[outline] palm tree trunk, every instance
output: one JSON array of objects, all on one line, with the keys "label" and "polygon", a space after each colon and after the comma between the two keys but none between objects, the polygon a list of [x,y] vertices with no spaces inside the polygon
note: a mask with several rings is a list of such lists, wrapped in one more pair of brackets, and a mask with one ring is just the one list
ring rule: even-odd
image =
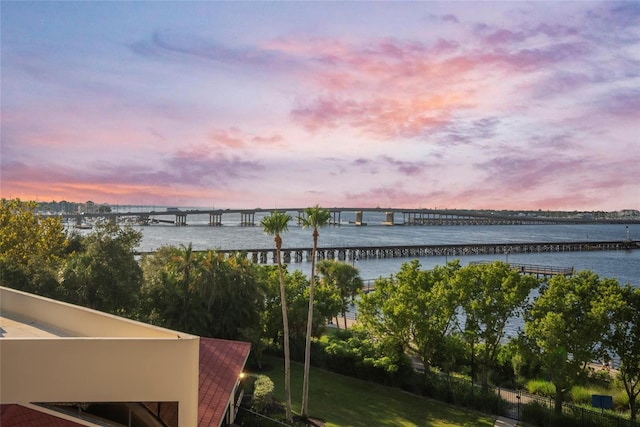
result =
[{"label": "palm tree trunk", "polygon": [[284,336],[283,338],[285,370],[285,386],[286,408],[286,418],[289,423],[293,421],[291,406],[291,388],[290,384],[291,380],[290,357],[289,330],[287,310],[286,300],[283,271],[281,262],[280,245],[277,243],[276,253],[279,273],[280,289],[283,323],[283,330]]},{"label": "palm tree trunk", "polygon": [[313,237],[314,242],[312,252],[312,262],[309,293],[309,301],[307,327],[305,345],[305,360],[304,367],[303,390],[301,416],[304,420],[308,418],[308,404],[309,380],[311,344],[311,338],[313,317],[314,295],[315,266],[318,234],[317,230],[314,230]]}]

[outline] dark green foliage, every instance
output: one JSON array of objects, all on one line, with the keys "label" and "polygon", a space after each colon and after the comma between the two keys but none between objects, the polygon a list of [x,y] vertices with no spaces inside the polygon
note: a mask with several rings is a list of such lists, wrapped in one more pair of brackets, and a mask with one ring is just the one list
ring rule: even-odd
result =
[{"label": "dark green foliage", "polygon": [[345,330],[347,328],[346,313],[351,303],[353,302],[362,289],[363,283],[358,271],[355,267],[347,263],[330,260],[323,260],[318,263],[317,269],[322,276],[322,285],[328,288],[335,290],[335,299],[334,303],[337,307],[331,307],[334,311],[338,306],[343,318]]},{"label": "dark green foliage", "polygon": [[529,403],[522,406],[522,419],[526,422],[536,426],[541,427],[549,426],[551,415],[552,417],[552,410],[547,406],[536,401],[533,401]]},{"label": "dark green foliage", "polygon": [[[526,305],[531,290],[539,286],[539,281],[532,276],[523,275],[518,271],[513,269],[506,263],[497,261],[490,264],[470,265],[458,270],[453,280],[454,285],[461,293],[461,303],[465,316],[465,336],[475,350],[474,357],[479,369],[481,383],[486,386],[489,381],[491,372],[495,369],[501,341],[505,335],[505,326],[510,318],[521,315]],[[482,344],[477,346],[473,344]]]},{"label": "dark green foliage", "polygon": [[613,416],[603,415],[597,411],[592,410],[576,406],[564,405],[562,414],[556,414],[550,400],[548,404],[541,402],[533,401],[522,406],[522,421],[537,427],[600,427],[604,426],[619,427],[633,426],[634,424],[627,420]]},{"label": "dark green foliage", "polygon": [[447,335],[439,342],[433,358],[433,366],[438,368],[444,372],[465,372],[469,370],[470,350],[468,343],[463,339],[461,335],[457,333]]},{"label": "dark green foliage", "polygon": [[[297,270],[289,272],[283,267],[283,278],[287,304],[287,312],[292,360],[302,360],[304,356],[304,351],[309,293],[309,282],[307,277],[301,272]],[[279,293],[279,276],[277,268],[270,266],[262,266],[265,272],[266,282],[264,319],[265,337],[282,349],[283,337],[281,306],[281,299]],[[321,284],[316,289],[314,309],[316,313],[313,317],[312,331],[314,336],[319,337],[325,329],[325,319],[336,315],[339,311],[339,305],[335,304],[335,294],[329,291],[325,292]]]},{"label": "dark green foliage", "polygon": [[424,377],[422,389],[422,394],[448,403],[473,409],[488,413],[499,415],[504,415],[506,408],[506,404],[497,393],[490,389],[484,390],[466,379],[459,378],[449,375],[430,373]]},{"label": "dark green foliage", "polygon": [[544,372],[556,387],[555,406],[556,415],[560,415],[566,395],[574,384],[586,375],[585,367],[588,362],[602,358],[602,339],[609,328],[609,314],[619,303],[619,285],[616,280],[602,279],[590,271],[581,271],[571,277],[555,276],[543,287],[539,296],[525,315],[525,331],[530,350],[543,368]]},{"label": "dark green foliage", "polygon": [[323,354],[323,359],[314,361],[316,365],[334,372],[386,385],[399,387],[409,382],[413,374],[413,370],[410,359],[402,351],[402,346],[389,340],[381,342],[375,341],[365,330],[339,330],[334,333],[324,336],[321,340],[315,341],[315,346],[323,351],[314,351],[311,355]]},{"label": "dark green foliage", "polygon": [[181,248],[171,247],[163,247],[154,254],[146,256],[142,262],[145,280],[142,290],[141,318],[151,323],[197,335],[215,338],[249,340],[257,345],[261,338],[261,314],[264,307],[264,298],[263,285],[256,266],[252,264],[241,254],[227,258],[222,254],[211,250],[204,253],[195,253],[189,245]]},{"label": "dark green foliage", "polygon": [[62,271],[62,299],[72,303],[107,312],[127,316],[133,316],[137,313],[139,292],[142,282],[142,271],[135,257],[134,251],[141,239],[141,233],[129,227],[120,227],[114,224],[102,223],[96,225],[91,233],[81,239],[80,250],[69,255]]},{"label": "dark green foliage", "polygon": [[20,265],[10,260],[0,258],[0,285],[35,294],[52,298],[61,298],[61,292],[60,285],[56,273],[56,271],[41,264]]},{"label": "dark green foliage", "polygon": [[618,378],[623,385],[628,397],[631,420],[637,420],[638,405],[637,400],[640,393],[640,288],[634,288],[628,284],[616,290],[617,304],[612,304],[613,308],[610,317],[611,327],[607,332],[605,340],[605,346],[610,353],[618,355],[620,362],[620,368]]},{"label": "dark green foliage", "polygon": [[434,358],[442,340],[456,328],[457,312],[460,302],[460,291],[451,285],[451,279],[460,266],[458,261],[449,262],[445,267],[436,266],[432,271],[422,270],[418,259],[402,264],[401,269],[395,277],[376,279],[374,291],[362,296],[357,303],[358,311],[358,321],[379,340],[390,338],[396,343],[401,344],[406,351],[419,359],[426,372],[434,363]]}]

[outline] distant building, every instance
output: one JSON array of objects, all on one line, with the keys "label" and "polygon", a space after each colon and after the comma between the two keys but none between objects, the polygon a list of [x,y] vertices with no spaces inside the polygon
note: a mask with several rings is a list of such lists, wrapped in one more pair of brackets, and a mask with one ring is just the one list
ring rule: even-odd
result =
[{"label": "distant building", "polygon": [[87,201],[86,203],[82,203],[78,205],[78,213],[86,213],[91,214],[96,213],[96,206],[94,202],[92,201]]},{"label": "distant building", "polygon": [[618,216],[622,218],[633,218],[640,217],[640,212],[639,210],[629,209],[625,209],[618,212]]},{"label": "distant building", "polygon": [[95,426],[124,425],[149,427],[222,426],[231,424],[235,418],[238,403],[242,397],[241,377],[250,349],[250,343],[205,338],[157,327],[0,286],[0,423],[3,427],[58,426]]}]

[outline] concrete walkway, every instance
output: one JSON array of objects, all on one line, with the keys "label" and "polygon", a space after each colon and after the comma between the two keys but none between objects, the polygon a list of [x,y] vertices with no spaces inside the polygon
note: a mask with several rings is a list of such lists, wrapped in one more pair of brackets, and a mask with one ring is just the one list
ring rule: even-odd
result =
[{"label": "concrete walkway", "polygon": [[515,427],[518,425],[518,421],[516,420],[503,417],[499,417],[496,421],[494,425],[494,427]]}]

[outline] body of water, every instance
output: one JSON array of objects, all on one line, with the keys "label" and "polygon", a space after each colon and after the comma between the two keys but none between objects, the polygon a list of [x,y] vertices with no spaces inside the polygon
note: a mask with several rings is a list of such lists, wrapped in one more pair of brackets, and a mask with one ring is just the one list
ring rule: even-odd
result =
[{"label": "body of water", "polygon": [[[382,214],[371,213],[363,219],[368,225],[359,227],[348,223],[352,219],[342,216],[343,224],[339,226],[327,226],[319,229],[318,247],[394,245],[489,243],[549,242],[578,241],[623,241],[628,235],[634,240],[640,240],[640,226],[630,226],[610,224],[453,226],[387,226],[380,224],[385,220]],[[223,226],[213,227],[208,225],[208,215],[188,216],[188,226],[179,227],[169,224],[155,224],[147,226],[133,226],[144,234],[139,251],[153,251],[164,245],[178,246],[191,244],[195,250],[218,249],[272,249],[274,245],[273,237],[265,234],[260,226],[247,227],[239,226],[240,218],[235,218],[233,214],[225,214]],[[615,278],[622,284],[628,283],[640,287],[640,250],[626,251],[563,252],[464,256],[458,258],[463,266],[473,261],[490,260],[500,260],[515,263],[536,264],[563,267],[573,267],[577,270],[590,270],[602,277]],[[366,280],[395,274],[403,263],[413,258],[398,258],[355,260],[354,265],[359,269],[361,277]],[[282,234],[283,248],[312,247],[312,230],[300,228],[295,219],[290,222],[288,231]],[[454,258],[450,257],[423,257],[417,258],[426,270]],[[292,264],[288,267],[310,273],[310,261]],[[262,218],[257,213],[256,225]]]}]

